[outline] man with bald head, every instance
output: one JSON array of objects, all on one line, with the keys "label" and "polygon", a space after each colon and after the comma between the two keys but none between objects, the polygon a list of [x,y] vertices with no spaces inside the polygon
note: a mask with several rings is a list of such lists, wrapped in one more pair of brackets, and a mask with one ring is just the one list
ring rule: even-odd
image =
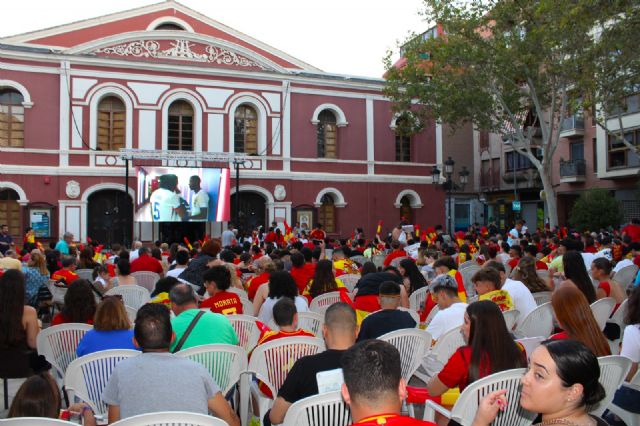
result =
[{"label": "man with bald head", "polygon": [[282,423],[287,411],[292,404],[302,399],[319,393],[318,380],[341,369],[341,358],[344,352],[354,344],[359,330],[357,323],[355,311],[348,304],[340,302],[330,306],[325,313],[325,320],[322,331],[327,350],[321,353],[300,358],[293,366],[279,391],[272,409],[266,415],[264,421],[265,425]]}]

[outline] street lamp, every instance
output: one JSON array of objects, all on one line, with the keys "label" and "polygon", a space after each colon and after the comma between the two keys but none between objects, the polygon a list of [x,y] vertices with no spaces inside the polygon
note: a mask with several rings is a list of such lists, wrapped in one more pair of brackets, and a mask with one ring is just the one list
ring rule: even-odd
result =
[{"label": "street lamp", "polygon": [[432,170],[432,183],[441,186],[446,192],[448,209],[447,214],[447,231],[451,234],[453,230],[452,215],[452,193],[459,190],[463,191],[468,181],[470,173],[464,165],[458,174],[459,178],[459,184],[457,184],[453,181],[453,177],[455,168],[455,161],[449,156],[447,160],[443,162],[444,174],[446,178],[445,182],[440,183],[441,170],[435,164]]}]

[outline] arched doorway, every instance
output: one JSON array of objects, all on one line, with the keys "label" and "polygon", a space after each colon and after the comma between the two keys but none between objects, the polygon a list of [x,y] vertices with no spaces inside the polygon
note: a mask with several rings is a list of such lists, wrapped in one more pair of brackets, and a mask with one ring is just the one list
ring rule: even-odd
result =
[{"label": "arched doorway", "polygon": [[9,229],[9,234],[13,237],[14,243],[18,244],[22,239],[21,219],[20,215],[19,194],[15,191],[11,189],[0,190],[0,225],[7,225]]},{"label": "arched doorway", "polygon": [[408,196],[403,196],[400,201],[400,219],[405,221],[408,224],[413,224],[413,213],[410,200]]},{"label": "arched doorway", "polygon": [[236,193],[232,194],[230,198],[231,204],[231,222],[239,221],[236,225],[240,231],[248,233],[260,226],[267,228],[267,217],[266,202],[262,195],[256,192],[240,191],[240,198],[239,215],[236,214],[237,205],[236,200]]},{"label": "arched doorway", "polygon": [[122,191],[110,189],[97,191],[91,194],[88,199],[87,214],[87,236],[93,240],[105,245],[109,246],[114,243],[118,243],[130,246],[132,239],[133,207],[133,203],[131,197]]}]

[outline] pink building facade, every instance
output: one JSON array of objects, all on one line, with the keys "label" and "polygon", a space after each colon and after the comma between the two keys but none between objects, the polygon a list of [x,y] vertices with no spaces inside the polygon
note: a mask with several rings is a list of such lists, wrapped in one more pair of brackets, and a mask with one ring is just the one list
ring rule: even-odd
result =
[{"label": "pink building facade", "polygon": [[[370,236],[381,219],[388,230],[403,218],[422,227],[443,222],[443,193],[432,186],[429,174],[434,164],[442,164],[442,133],[434,123],[409,139],[396,136],[396,118],[382,92],[384,80],[330,75],[177,3],[171,1],[40,31],[0,39],[0,222],[9,224],[14,238],[19,238],[26,226],[35,226],[44,241],[55,240],[65,231],[73,232],[76,240],[85,241],[89,238],[103,242],[151,241],[171,238],[169,234],[218,235],[226,224],[210,223],[190,229],[132,222],[132,201],[135,197],[135,165],[163,164],[160,160],[131,158],[128,172],[120,149],[159,153],[181,151],[221,155],[217,161],[169,161],[164,164],[231,167],[234,154],[250,158],[240,170],[240,224],[249,225],[305,221],[326,223],[330,236],[350,236],[355,227],[362,227]],[[232,207],[235,195],[235,170],[232,171]]]}]

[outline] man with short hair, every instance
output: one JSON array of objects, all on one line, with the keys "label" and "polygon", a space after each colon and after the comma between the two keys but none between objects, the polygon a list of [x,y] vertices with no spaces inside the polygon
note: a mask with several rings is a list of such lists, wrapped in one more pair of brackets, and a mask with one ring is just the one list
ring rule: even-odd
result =
[{"label": "man with short hair", "polygon": [[273,306],[273,317],[275,322],[279,329],[278,331],[274,331],[270,330],[263,333],[258,342],[258,345],[282,338],[291,337],[315,337],[314,334],[304,329],[298,328],[298,316],[297,309],[293,300],[287,297],[283,297]]},{"label": "man with short hair", "polygon": [[231,285],[231,273],[226,265],[217,265],[208,269],[203,275],[203,280],[206,291],[209,297],[200,304],[200,308],[209,308],[212,312],[226,315],[239,314],[243,314],[243,306],[239,296],[237,294],[227,291]]},{"label": "man with short hair", "polygon": [[137,240],[133,242],[131,252],[130,250],[129,257],[129,262],[132,262],[138,258],[139,254],[139,249],[143,247],[143,245],[141,241]]},{"label": "man with short hair", "polygon": [[189,189],[194,192],[189,220],[201,222],[207,221],[208,217],[209,199],[209,194],[205,190],[201,188],[201,178],[197,175],[192,175],[189,180]]},{"label": "man with short hair", "polygon": [[358,333],[358,329],[355,312],[348,304],[340,302],[330,306],[325,313],[325,322],[323,326],[323,335],[327,350],[318,354],[303,357],[297,360],[289,372],[280,390],[272,408],[265,416],[264,421],[265,425],[282,423],[289,407],[295,402],[312,395],[318,394],[318,377],[321,381],[324,376],[320,373],[336,370],[341,368],[340,360],[344,352],[354,344]]},{"label": "man with short hair", "polygon": [[490,300],[497,304],[501,311],[505,311],[514,309],[513,302],[508,292],[501,288],[502,284],[500,274],[495,268],[485,267],[474,274],[471,279],[474,285],[475,290],[478,295],[478,300]]},{"label": "man with short hair", "polygon": [[[187,284],[182,283],[174,286],[169,293],[169,298],[171,302],[171,308],[176,317],[170,322],[177,338],[172,342],[171,350],[174,351],[192,322],[196,322],[188,336],[179,349],[185,349],[195,346],[218,343],[236,345],[238,344],[238,338],[229,320],[223,315],[211,312],[204,312],[199,310],[195,294],[192,288]],[[201,316],[196,320],[196,316],[201,312],[203,312]]]},{"label": "man with short hair", "polygon": [[9,233],[9,227],[4,224],[0,226],[0,254],[5,255],[7,251],[14,245],[12,237]]},{"label": "man with short hair", "polygon": [[55,250],[59,251],[61,255],[69,255],[70,253],[70,245],[72,244],[74,236],[71,232],[65,232],[62,239],[55,244]]},{"label": "man with short hair", "polygon": [[511,229],[508,234],[508,241],[507,239],[508,244],[512,247],[518,244],[520,239],[523,232],[522,230],[523,228],[524,222],[521,220],[517,220],[515,224],[514,228]]},{"label": "man with short hair", "polygon": [[537,258],[538,251],[538,247],[534,244],[530,244],[525,247],[524,252],[524,256],[528,256],[534,259],[535,260],[535,264],[536,270],[548,270],[548,265]]},{"label": "man with short hair", "polygon": [[154,272],[163,277],[164,271],[162,265],[160,261],[150,255],[150,250],[146,247],[142,247],[138,249],[138,258],[130,262],[131,268],[131,273],[141,271]]},{"label": "man with short hair", "polygon": [[509,250],[509,254],[510,258],[507,264],[512,270],[517,266],[519,261],[522,256],[522,248],[518,245],[512,245]]},{"label": "man with short hair", "polygon": [[168,271],[166,275],[172,277],[178,278],[179,275],[187,268],[189,261],[189,252],[185,250],[178,250],[175,257],[175,261],[176,263],[174,267]]},{"label": "man with short hair", "polygon": [[59,282],[64,282],[68,286],[80,277],[75,273],[76,269],[76,259],[70,256],[66,256],[61,260],[62,269],[55,271],[52,275],[52,279]]},{"label": "man with short hair", "polygon": [[22,270],[22,263],[20,262],[18,254],[14,250],[10,249],[5,252],[4,257],[0,258],[0,270],[6,270],[11,269]]},{"label": "man with short hair", "polygon": [[458,284],[456,280],[449,275],[443,274],[435,278],[430,285],[430,292],[439,309],[425,330],[431,334],[433,340],[438,340],[443,333],[453,328],[460,326],[464,323],[464,315],[468,305],[460,300],[458,296]]},{"label": "man with short hair", "polygon": [[402,376],[400,353],[394,346],[387,342],[376,340],[367,340],[356,344],[346,351],[343,356],[342,361],[344,380],[341,390],[344,400],[350,407],[352,419],[355,425],[380,426],[384,425],[423,426],[436,426],[432,423],[401,415],[402,404],[407,396],[407,385]]},{"label": "man with short hair", "polygon": [[183,411],[204,414],[212,413],[232,426],[240,426],[240,421],[207,370],[202,365],[183,357],[179,357],[169,353],[169,347],[176,337],[172,330],[169,311],[163,304],[146,304],[140,308],[136,316],[134,332],[134,344],[142,350],[142,354],[120,361],[114,369],[101,398],[108,406],[108,422],[112,423],[119,420],[141,414],[165,411]]},{"label": "man with short hair", "polygon": [[377,338],[387,333],[401,329],[416,327],[416,323],[409,313],[398,309],[400,305],[400,286],[397,282],[391,281],[385,281],[380,286],[378,299],[381,308],[382,309],[369,315],[363,320],[358,337],[358,341]]},{"label": "man with short hair", "polygon": [[529,290],[523,282],[508,278],[504,266],[501,262],[493,261],[485,263],[484,267],[489,268],[493,268],[499,272],[501,284],[501,289],[507,291],[512,300],[515,309],[519,311],[519,314],[515,324],[518,324],[531,312],[537,307],[535,300],[530,290]]}]

